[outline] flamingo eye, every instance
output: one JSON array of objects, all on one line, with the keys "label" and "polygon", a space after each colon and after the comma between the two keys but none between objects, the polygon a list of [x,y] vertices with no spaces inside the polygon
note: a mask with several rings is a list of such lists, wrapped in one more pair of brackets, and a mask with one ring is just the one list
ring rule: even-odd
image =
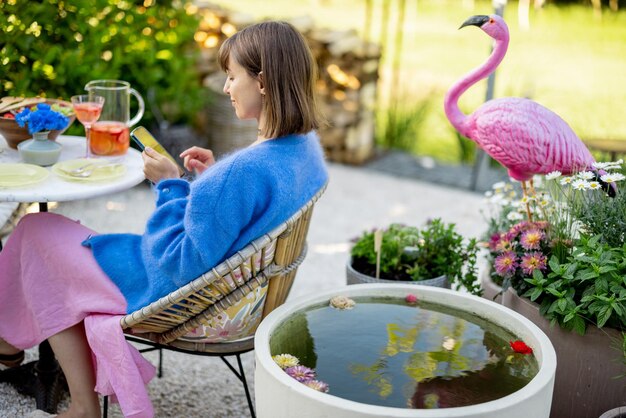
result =
[{"label": "flamingo eye", "polygon": [[490,24],[493,24],[495,22],[493,18],[490,18],[489,21]]}]

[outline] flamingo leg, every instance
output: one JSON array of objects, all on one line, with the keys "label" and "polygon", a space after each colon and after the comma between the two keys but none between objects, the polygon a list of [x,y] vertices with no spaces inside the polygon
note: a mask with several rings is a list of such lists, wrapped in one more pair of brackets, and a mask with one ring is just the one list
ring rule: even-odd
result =
[{"label": "flamingo leg", "polygon": [[529,187],[530,195],[534,197],[536,196],[536,192],[534,188],[534,181],[532,177],[529,181]]},{"label": "flamingo leg", "polygon": [[[521,184],[526,207],[527,216],[529,222],[532,222],[532,216],[529,203],[530,201],[528,194],[527,188],[526,181],[522,181]],[[530,186],[532,189],[532,179],[531,182],[531,186]]]}]

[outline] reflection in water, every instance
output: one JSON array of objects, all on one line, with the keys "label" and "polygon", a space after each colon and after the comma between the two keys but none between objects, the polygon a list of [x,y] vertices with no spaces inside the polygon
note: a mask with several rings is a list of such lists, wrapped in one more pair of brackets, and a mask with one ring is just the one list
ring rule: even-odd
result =
[{"label": "reflection in water", "polygon": [[339,311],[323,306],[317,306],[293,316],[278,327],[271,339],[271,354],[288,353],[298,356],[306,366],[316,368],[318,377],[329,384],[333,395],[364,403],[405,408],[436,408],[469,405],[493,400],[511,393],[522,387],[536,374],[537,364],[533,356],[513,355],[507,341],[515,338],[510,333],[470,314],[435,305],[422,303],[418,306],[408,306],[402,299],[380,298],[361,298],[352,311]]}]

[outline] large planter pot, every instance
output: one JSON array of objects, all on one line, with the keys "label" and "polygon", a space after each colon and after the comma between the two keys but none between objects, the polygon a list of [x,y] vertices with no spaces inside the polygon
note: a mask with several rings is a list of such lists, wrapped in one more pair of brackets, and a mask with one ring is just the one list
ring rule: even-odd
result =
[{"label": "large planter pot", "polygon": [[540,315],[538,305],[518,296],[512,288],[504,293],[503,304],[526,317],[539,327],[550,339],[556,351],[558,362],[551,417],[585,418],[598,417],[609,409],[626,405],[626,378],[616,379],[619,375],[626,374],[626,365],[619,361],[622,354],[617,348],[622,337],[619,330],[589,326],[584,336],[561,329],[558,325],[552,327],[548,321]]},{"label": "large planter pot", "polygon": [[430,279],[417,281],[404,281],[380,279],[359,272],[352,267],[352,260],[350,258],[346,265],[347,285],[372,283],[377,284],[392,284],[415,285],[431,286],[450,289],[450,285],[445,275]]},{"label": "large planter pot", "polygon": [[[255,395],[258,418],[311,418],[334,417],[348,418],[377,417],[429,417],[534,418],[547,417],[550,410],[556,367],[556,355],[548,338],[528,319],[500,305],[478,297],[446,289],[418,285],[386,284],[365,284],[346,287],[290,301],[275,310],[263,320],[255,335]],[[366,404],[315,391],[296,381],[285,373],[271,358],[270,341],[272,335],[283,322],[297,313],[310,307],[327,301],[338,294],[350,297],[404,297],[409,293],[415,294],[419,300],[457,308],[487,320],[510,331],[533,347],[539,367],[537,374],[525,386],[509,395],[492,401],[469,406],[437,409],[406,409]]]},{"label": "large planter pot", "polygon": [[480,277],[481,281],[481,288],[483,291],[482,297],[487,299],[498,303],[502,303],[502,287],[493,281],[490,274],[491,270],[488,268],[483,270]]},{"label": "large planter pot", "polygon": [[624,407],[615,408],[608,411],[602,414],[599,418],[626,418],[626,406],[622,406]]}]

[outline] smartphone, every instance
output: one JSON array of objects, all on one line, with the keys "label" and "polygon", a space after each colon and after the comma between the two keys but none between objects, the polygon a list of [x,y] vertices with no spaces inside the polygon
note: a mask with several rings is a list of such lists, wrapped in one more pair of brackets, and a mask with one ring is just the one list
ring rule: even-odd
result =
[{"label": "smartphone", "polygon": [[142,126],[139,126],[133,130],[130,134],[131,138],[139,148],[142,152],[146,146],[150,147],[162,155],[174,162],[180,172],[181,176],[185,174],[185,172],[181,166],[177,162],[165,149],[147,129]]}]

